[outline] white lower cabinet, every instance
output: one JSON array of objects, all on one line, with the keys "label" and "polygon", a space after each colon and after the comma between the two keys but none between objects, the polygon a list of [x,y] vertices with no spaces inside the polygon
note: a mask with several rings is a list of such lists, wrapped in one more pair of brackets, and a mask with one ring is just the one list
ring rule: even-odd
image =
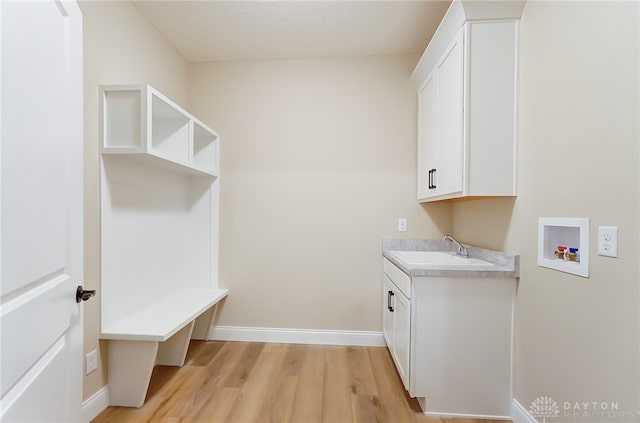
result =
[{"label": "white lower cabinet", "polygon": [[445,416],[471,416],[481,418],[509,418],[512,399],[512,346],[513,312],[517,279],[510,277],[478,277],[408,276],[388,260],[384,259],[383,329],[385,340],[404,385],[411,397],[416,397],[426,414]]}]

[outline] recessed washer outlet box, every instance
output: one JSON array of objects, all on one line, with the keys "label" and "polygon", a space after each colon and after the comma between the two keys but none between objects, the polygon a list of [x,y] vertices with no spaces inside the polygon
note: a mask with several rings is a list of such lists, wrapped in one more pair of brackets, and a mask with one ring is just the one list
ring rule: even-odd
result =
[{"label": "recessed washer outlet box", "polygon": [[[541,217],[538,221],[538,266],[544,267],[584,277],[589,277],[589,218],[555,218]],[[576,253],[566,254],[563,258],[555,254],[559,247],[565,247],[568,253],[571,249],[577,249]]]}]

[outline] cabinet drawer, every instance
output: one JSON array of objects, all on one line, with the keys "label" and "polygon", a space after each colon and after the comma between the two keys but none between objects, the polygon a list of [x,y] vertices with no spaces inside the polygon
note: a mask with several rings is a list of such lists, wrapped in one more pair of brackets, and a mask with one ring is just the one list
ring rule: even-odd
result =
[{"label": "cabinet drawer", "polygon": [[383,266],[384,272],[405,296],[409,299],[411,298],[411,278],[406,274],[399,268],[387,259],[383,257]]}]

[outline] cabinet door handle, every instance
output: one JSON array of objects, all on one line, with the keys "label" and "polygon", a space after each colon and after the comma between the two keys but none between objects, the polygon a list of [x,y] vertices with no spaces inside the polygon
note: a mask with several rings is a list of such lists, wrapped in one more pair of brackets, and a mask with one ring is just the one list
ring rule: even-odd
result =
[{"label": "cabinet door handle", "polygon": [[395,294],[391,291],[388,291],[388,308],[390,312],[394,312],[394,309],[392,305],[391,304],[392,298]]},{"label": "cabinet door handle", "polygon": [[435,175],[437,170],[434,168],[433,170],[432,168],[431,181],[431,188],[435,189],[436,188],[435,179]]},{"label": "cabinet door handle", "polygon": [[428,189],[432,189],[432,174],[433,170],[431,168],[428,172]]}]

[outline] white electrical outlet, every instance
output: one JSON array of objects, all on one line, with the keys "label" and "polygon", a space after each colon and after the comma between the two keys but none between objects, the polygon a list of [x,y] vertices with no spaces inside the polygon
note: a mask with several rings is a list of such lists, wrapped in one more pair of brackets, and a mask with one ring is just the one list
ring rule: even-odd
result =
[{"label": "white electrical outlet", "polygon": [[91,373],[96,370],[97,370],[98,364],[98,357],[97,350],[95,349],[86,354],[86,375],[90,374]]},{"label": "white electrical outlet", "polygon": [[614,226],[598,226],[598,254],[601,256],[618,257],[618,227]]},{"label": "white electrical outlet", "polygon": [[398,231],[403,232],[405,232],[407,229],[407,219],[405,218],[399,218],[398,221]]}]

